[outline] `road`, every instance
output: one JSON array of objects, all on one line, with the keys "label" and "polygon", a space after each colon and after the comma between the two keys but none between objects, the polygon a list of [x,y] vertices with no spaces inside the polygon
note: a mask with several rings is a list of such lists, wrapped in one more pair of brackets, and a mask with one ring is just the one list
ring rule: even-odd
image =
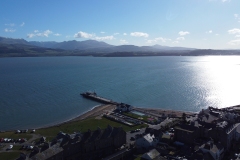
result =
[{"label": "road", "polygon": [[145,129],[147,128],[141,128],[140,131],[135,132],[131,133],[131,131],[127,132],[125,133],[127,133],[126,136],[126,144],[128,147],[131,143],[135,142],[130,140],[132,136],[133,137],[135,138],[136,135],[139,134],[145,133]]}]

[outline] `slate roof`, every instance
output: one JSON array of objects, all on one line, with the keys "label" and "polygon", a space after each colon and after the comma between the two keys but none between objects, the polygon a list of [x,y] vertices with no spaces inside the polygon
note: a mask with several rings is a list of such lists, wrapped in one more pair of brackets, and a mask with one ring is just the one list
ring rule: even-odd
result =
[{"label": "slate roof", "polygon": [[56,144],[52,146],[46,150],[37,154],[30,158],[28,159],[33,160],[42,160],[47,159],[63,151],[63,148],[59,146],[58,142],[57,144]]},{"label": "slate roof", "polygon": [[153,159],[157,158],[160,154],[156,149],[153,149],[148,152],[142,155],[142,158],[147,158],[147,157],[151,159]]},{"label": "slate roof", "polygon": [[216,153],[224,148],[223,147],[220,143],[215,144],[211,142],[208,142],[204,144],[199,148],[203,148],[208,150],[212,152],[212,153]]}]

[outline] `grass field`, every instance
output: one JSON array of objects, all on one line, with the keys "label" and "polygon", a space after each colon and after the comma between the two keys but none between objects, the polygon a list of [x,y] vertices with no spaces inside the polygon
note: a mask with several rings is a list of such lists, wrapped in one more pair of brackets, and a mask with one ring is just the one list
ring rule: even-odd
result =
[{"label": "grass field", "polygon": [[14,132],[3,132],[1,133],[0,134],[0,138],[6,138],[17,139],[24,138],[28,139],[32,138],[32,137],[31,133],[23,133],[17,134]]},{"label": "grass field", "polygon": [[83,132],[87,131],[88,129],[92,130],[96,130],[98,126],[99,127],[102,129],[104,129],[109,125],[113,127],[119,127],[121,126],[125,131],[129,131],[135,129],[146,127],[148,126],[145,124],[139,125],[132,127],[130,127],[126,125],[112,121],[103,117],[104,118],[100,119],[90,118],[85,120],[73,122],[71,122],[57,126],[52,127],[48,128],[40,129],[36,131],[36,134],[39,134],[43,136],[51,137],[55,137],[59,131],[61,131],[67,133],[71,133],[80,131]]},{"label": "grass field", "polygon": [[[47,137],[47,141],[51,141],[60,131],[67,133],[71,133],[81,131],[79,132],[84,132],[88,130],[88,129],[92,130],[96,130],[98,126],[99,127],[102,129],[104,129],[109,125],[113,127],[121,127],[126,131],[134,130],[140,128],[147,127],[147,125],[145,124],[139,125],[132,127],[116,122],[110,120],[103,117],[104,118],[100,119],[90,118],[85,120],[72,122],[67,123],[60,125],[47,128],[45,128],[37,130],[36,131],[34,134],[38,134],[42,136],[46,136]],[[15,139],[24,138],[28,139],[32,138],[32,134],[30,133],[23,133],[17,134],[14,132],[2,132],[4,133],[0,133],[0,138],[11,138]]]},{"label": "grass field", "polygon": [[2,152],[4,153],[0,153],[0,160],[14,160],[18,158],[20,154],[20,152]]},{"label": "grass field", "polygon": [[[98,126],[102,129],[104,129],[109,125],[113,127],[121,127],[126,131],[134,130],[137,129],[146,127],[149,126],[145,124],[139,125],[132,127],[113,121],[110,120],[103,117],[104,118],[100,119],[91,118],[80,121],[71,122],[56,126],[35,130],[37,131],[33,134],[38,134],[42,136],[46,136],[47,137],[47,141],[51,141],[57,134],[60,131],[67,133],[71,133],[80,131],[83,132],[87,131],[88,129],[92,130],[96,130]],[[14,145],[12,152],[8,152],[8,151],[1,153],[0,154],[0,160],[11,160],[15,159],[19,157],[20,153],[19,149],[21,148],[21,145]],[[16,134],[13,132],[3,132],[5,133],[0,133],[0,138],[12,138],[16,139],[21,138],[25,138],[29,139],[33,136],[29,133],[26,133]],[[39,141],[39,137],[38,139],[34,140],[35,142]],[[22,151],[23,153],[28,152],[26,151]]]}]

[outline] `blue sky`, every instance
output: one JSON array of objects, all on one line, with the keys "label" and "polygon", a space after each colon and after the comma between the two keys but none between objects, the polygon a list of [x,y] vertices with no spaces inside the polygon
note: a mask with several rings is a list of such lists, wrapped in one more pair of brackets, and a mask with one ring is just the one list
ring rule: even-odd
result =
[{"label": "blue sky", "polygon": [[102,41],[115,45],[130,44],[128,45],[148,46],[157,44],[168,46],[175,46],[190,47],[206,49],[240,49],[240,0],[144,0],[48,0],[0,0],[0,36],[12,38],[22,38],[28,41],[56,41],[60,42],[64,41],[75,40],[79,41],[91,39]]}]

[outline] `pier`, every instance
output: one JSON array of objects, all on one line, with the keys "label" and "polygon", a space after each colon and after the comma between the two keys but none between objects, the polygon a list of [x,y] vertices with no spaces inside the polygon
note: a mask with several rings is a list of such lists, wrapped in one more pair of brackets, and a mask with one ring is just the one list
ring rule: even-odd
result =
[{"label": "pier", "polygon": [[79,94],[82,95],[84,97],[98,102],[106,104],[112,104],[117,105],[118,103],[113,101],[99,96],[94,92],[86,92]]}]

